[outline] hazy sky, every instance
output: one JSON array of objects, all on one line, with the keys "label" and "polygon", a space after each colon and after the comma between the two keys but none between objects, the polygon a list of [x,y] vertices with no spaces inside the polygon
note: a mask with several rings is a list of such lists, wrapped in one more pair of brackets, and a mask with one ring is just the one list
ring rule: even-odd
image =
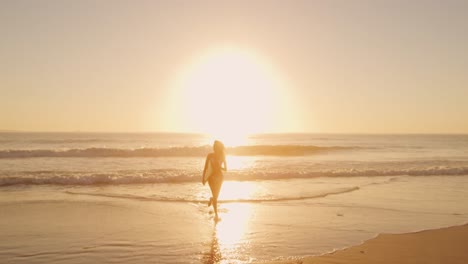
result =
[{"label": "hazy sky", "polygon": [[[80,1],[0,1],[0,129],[38,131],[193,131],[192,127],[181,117],[191,110],[183,107],[186,101],[176,99],[173,84],[185,69],[203,54],[227,46],[252,54],[260,65],[267,67],[284,81],[281,85],[290,107],[279,103],[282,99],[270,102],[277,111],[269,113],[274,123],[267,129],[273,131],[360,133],[468,133],[468,1],[347,1]],[[221,93],[204,95],[204,98],[223,97]],[[259,102],[266,99],[253,92]],[[230,98],[238,101],[239,108],[243,107],[242,100]],[[174,109],[180,110],[175,118]]]}]

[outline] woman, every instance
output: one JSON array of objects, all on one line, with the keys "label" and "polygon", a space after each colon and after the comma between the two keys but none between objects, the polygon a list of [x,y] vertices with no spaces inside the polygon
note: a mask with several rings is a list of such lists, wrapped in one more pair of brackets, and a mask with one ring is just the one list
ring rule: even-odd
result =
[{"label": "woman", "polygon": [[209,175],[208,181],[212,194],[212,196],[209,201],[208,206],[214,205],[213,206],[215,214],[215,219],[219,218],[218,217],[217,208],[217,202],[219,194],[223,181],[223,171],[227,171],[227,166],[225,158],[225,151],[224,153],[225,148],[223,143],[217,140],[216,140],[213,145],[214,152],[207,155],[204,168],[203,174],[204,176],[211,162],[212,172],[210,176]]}]

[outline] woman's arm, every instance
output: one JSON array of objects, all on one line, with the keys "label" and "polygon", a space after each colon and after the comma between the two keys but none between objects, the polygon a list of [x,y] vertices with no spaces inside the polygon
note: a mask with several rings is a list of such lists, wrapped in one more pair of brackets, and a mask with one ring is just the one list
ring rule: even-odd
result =
[{"label": "woman's arm", "polygon": [[202,175],[202,182],[204,185],[204,176],[208,167],[209,157],[210,159],[210,154],[208,154],[206,158],[204,169]]}]

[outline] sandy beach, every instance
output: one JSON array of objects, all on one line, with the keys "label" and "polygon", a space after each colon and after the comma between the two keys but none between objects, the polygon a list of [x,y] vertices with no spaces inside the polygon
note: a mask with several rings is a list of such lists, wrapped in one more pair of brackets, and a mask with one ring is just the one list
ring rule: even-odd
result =
[{"label": "sandy beach", "polygon": [[428,230],[419,232],[403,234],[382,234],[373,239],[367,241],[360,245],[338,251],[320,256],[306,258],[296,261],[283,263],[320,264],[337,264],[341,263],[356,264],[378,263],[383,264],[397,263],[404,264],[415,264],[419,263],[430,264],[446,263],[455,264],[468,263],[468,225],[464,225],[433,230]]}]

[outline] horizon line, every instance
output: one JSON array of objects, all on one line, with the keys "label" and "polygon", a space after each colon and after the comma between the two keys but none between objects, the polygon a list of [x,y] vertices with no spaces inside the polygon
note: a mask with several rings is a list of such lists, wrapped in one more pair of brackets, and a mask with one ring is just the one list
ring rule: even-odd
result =
[{"label": "horizon line", "polygon": [[[247,136],[256,135],[297,134],[325,134],[348,135],[468,135],[468,132],[331,132],[297,131],[290,131],[288,132],[267,132],[246,134]],[[96,131],[74,130],[62,131],[58,130],[54,131],[28,130],[18,130],[0,129],[0,133],[74,133],[105,134],[176,134],[209,135],[209,133],[199,132],[175,131]]]}]

